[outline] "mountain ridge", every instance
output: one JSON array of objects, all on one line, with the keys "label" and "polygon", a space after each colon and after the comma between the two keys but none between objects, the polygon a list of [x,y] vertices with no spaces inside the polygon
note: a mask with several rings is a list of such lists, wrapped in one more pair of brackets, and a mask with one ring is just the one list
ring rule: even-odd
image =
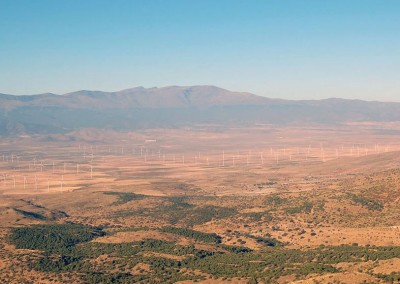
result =
[{"label": "mountain ridge", "polygon": [[[24,96],[15,96],[3,94],[0,95],[0,104],[5,104],[4,100],[18,102],[35,102],[64,105],[66,104],[72,107],[84,107],[85,99],[93,107],[105,108],[120,107],[124,108],[147,107],[151,108],[166,107],[179,107],[190,106],[188,107],[219,105],[227,105],[248,103],[253,104],[270,99],[243,92],[233,92],[213,86],[169,86],[160,88],[149,88],[137,87],[114,92],[97,91],[89,90],[82,90],[61,95],[57,95],[49,93],[43,94]],[[106,104],[100,100],[106,100]]]},{"label": "mountain ridge", "polygon": [[0,94],[0,135],[15,135],[21,133],[37,134],[44,133],[57,133],[71,131],[84,128],[92,128],[111,129],[119,131],[133,130],[147,128],[170,128],[202,124],[210,124],[244,126],[260,123],[279,124],[305,124],[310,123],[337,124],[351,122],[374,121],[400,121],[400,103],[341,99],[335,98],[320,100],[295,100],[273,99],[259,96],[245,92],[235,92],[214,86],[205,86],[170,86],[158,88],[136,87],[113,92],[83,90],[59,95],[49,93],[25,96],[16,96],[4,94]]},{"label": "mountain ridge", "polygon": [[70,92],[62,94],[50,93],[45,93],[25,95],[17,95],[2,93],[0,93],[0,98],[6,98],[19,100],[19,98],[23,98],[23,100],[28,100],[25,98],[30,98],[30,99],[42,97],[65,97],[78,95],[97,94],[95,93],[111,95],[124,94],[133,94],[130,92],[139,90],[147,92],[151,90],[157,90],[161,91],[171,89],[173,88],[187,90],[187,89],[200,88],[204,90],[204,88],[212,88],[230,93],[251,95],[259,98],[273,101],[290,102],[339,102],[343,101],[348,102],[360,102],[371,103],[394,104],[400,104],[400,102],[388,101],[371,100],[355,99],[349,99],[338,97],[332,97],[321,99],[303,99],[295,100],[278,98],[274,98],[257,95],[249,92],[244,92],[230,91],[230,90],[211,85],[202,85],[186,86],[170,85],[172,86],[158,87],[154,87],[146,88],[142,86],[124,89],[117,91],[86,90],[86,89]]}]

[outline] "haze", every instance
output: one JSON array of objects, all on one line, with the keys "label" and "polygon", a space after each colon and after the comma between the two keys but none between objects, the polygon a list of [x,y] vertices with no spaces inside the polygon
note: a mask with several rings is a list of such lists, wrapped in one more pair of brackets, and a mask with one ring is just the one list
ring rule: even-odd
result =
[{"label": "haze", "polygon": [[60,94],[82,89],[115,91],[136,86],[146,87],[176,85],[214,85],[237,91],[245,91],[268,97],[291,99],[319,99],[331,97],[354,98],[367,100],[398,101],[400,58],[399,17],[400,1],[121,1],[101,1],[1,0],[0,7],[0,92],[19,95],[51,92]]}]

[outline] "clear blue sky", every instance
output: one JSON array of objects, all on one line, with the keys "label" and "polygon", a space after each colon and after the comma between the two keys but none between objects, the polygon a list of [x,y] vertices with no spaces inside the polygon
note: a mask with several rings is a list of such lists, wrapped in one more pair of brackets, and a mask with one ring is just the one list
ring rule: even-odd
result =
[{"label": "clear blue sky", "polygon": [[215,85],[232,90],[247,91],[266,96],[293,99],[309,99],[335,97],[400,101],[400,0],[330,0],[273,0],[248,1],[244,0],[81,0],[0,0],[0,92],[20,95],[51,92],[60,94],[81,89],[90,89],[112,91],[138,86],[148,87],[174,85]]}]

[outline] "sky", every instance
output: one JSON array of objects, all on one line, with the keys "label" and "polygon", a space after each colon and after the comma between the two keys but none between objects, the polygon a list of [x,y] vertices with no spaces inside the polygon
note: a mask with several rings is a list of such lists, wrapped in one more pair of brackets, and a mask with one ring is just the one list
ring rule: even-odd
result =
[{"label": "sky", "polygon": [[0,93],[23,95],[51,92],[61,94],[79,90],[94,90],[115,91],[138,86],[151,87],[160,87],[172,85],[214,85],[234,91],[245,91],[268,97],[291,99],[321,99],[335,97],[354,99],[389,101],[400,101],[400,0],[394,0],[227,0],[0,0]]}]

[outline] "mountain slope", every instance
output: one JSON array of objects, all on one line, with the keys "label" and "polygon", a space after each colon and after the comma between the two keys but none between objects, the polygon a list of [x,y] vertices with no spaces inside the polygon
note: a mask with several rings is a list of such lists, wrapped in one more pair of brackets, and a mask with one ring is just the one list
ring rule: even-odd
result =
[{"label": "mountain slope", "polygon": [[213,86],[194,86],[190,87],[173,86],[161,88],[147,88],[140,87],[114,92],[90,91],[79,91],[63,95],[45,94],[26,96],[16,96],[0,94],[0,135],[13,135],[23,133],[47,133],[64,132],[84,128],[102,128],[118,130],[132,130],[140,128],[168,127],[178,127],[196,124],[215,124],[244,126],[259,123],[287,124],[314,123],[327,123],[331,124],[358,121],[400,121],[400,103],[369,102],[356,100],[330,99],[324,100],[294,101],[265,98],[248,93],[233,92]]},{"label": "mountain slope", "polygon": [[226,105],[233,105],[254,104],[266,102],[271,100],[248,93],[231,92],[227,90],[212,86],[198,86],[188,87],[172,86],[170,87],[146,89],[142,87],[128,89],[117,92],[88,91],[84,90],[70,93],[64,95],[44,94],[29,96],[22,96],[0,95],[0,104],[2,108],[12,109],[16,107],[30,106],[53,107],[88,108],[94,109],[131,108],[173,108],[196,107],[206,107]]}]

